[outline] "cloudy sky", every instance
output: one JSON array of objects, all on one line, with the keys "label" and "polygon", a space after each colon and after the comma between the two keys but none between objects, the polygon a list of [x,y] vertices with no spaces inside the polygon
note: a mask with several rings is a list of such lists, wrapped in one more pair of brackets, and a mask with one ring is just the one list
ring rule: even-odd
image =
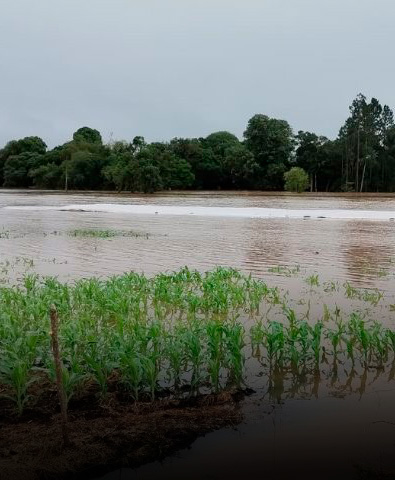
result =
[{"label": "cloudy sky", "polygon": [[394,56],[395,34],[395,0],[0,0],[0,146],[10,139],[38,134],[51,146],[67,141],[78,127],[87,125],[100,130],[104,139],[131,139],[136,135],[143,135],[148,140],[168,140],[174,137],[205,136],[213,131],[228,130],[241,137],[249,118],[257,112],[289,121],[294,130],[310,130],[334,138],[348,113],[349,104],[359,91],[395,108],[395,67]]}]

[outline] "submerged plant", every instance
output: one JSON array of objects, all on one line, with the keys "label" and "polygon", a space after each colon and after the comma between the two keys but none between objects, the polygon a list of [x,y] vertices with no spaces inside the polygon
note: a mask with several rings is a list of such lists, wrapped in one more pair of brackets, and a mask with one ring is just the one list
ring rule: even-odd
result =
[{"label": "submerged plant", "polygon": [[313,274],[308,277],[307,276],[306,282],[311,286],[309,287],[317,286],[318,288],[319,284],[319,278],[318,274]]},{"label": "submerged plant", "polygon": [[105,238],[120,237],[118,236],[125,237],[132,237],[136,238],[140,237],[149,238],[149,233],[144,233],[132,231],[115,230],[105,229],[107,230],[85,229],[76,229],[68,232],[68,235],[73,237],[92,238]]},{"label": "submerged plant", "polygon": [[[18,287],[0,287],[0,388],[18,413],[23,413],[34,391],[31,383],[45,381],[45,377],[55,384],[56,371],[51,349],[49,330],[48,307],[54,302],[59,318],[59,342],[61,354],[61,380],[68,402],[74,397],[93,391],[102,399],[110,391],[122,391],[131,401],[154,400],[162,394],[179,396],[207,391],[216,393],[231,386],[241,388],[247,381],[250,361],[258,362],[266,379],[282,370],[298,375],[317,374],[321,369],[348,363],[355,369],[360,365],[366,368],[374,364],[378,369],[395,359],[395,335],[393,330],[369,319],[369,312],[354,311],[349,317],[326,299],[318,314],[309,297],[293,301],[277,287],[270,287],[264,282],[231,269],[220,267],[204,274],[185,267],[178,271],[159,274],[150,278],[133,272],[104,279],[94,278],[79,280],[71,284],[63,283],[52,277],[42,278],[28,274]],[[373,290],[359,290],[345,283],[345,295],[369,303],[371,308],[376,307],[383,293]],[[317,275],[310,278],[311,286],[319,284]]]}]

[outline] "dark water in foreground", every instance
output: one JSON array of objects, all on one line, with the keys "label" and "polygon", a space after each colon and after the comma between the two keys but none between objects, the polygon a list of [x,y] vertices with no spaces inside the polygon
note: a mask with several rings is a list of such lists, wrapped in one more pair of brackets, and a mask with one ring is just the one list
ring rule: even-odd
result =
[{"label": "dark water in foreground", "polygon": [[[183,266],[207,270],[217,265],[231,266],[264,279],[271,285],[279,285],[297,300],[310,298],[314,317],[321,315],[323,304],[333,307],[337,305],[346,310],[365,309],[368,315],[395,329],[395,312],[389,306],[395,304],[395,223],[387,220],[337,218],[333,212],[344,210],[395,212],[395,198],[331,197],[297,197],[240,195],[128,196],[40,194],[29,192],[11,193],[1,192],[0,198],[0,279],[2,283],[17,282],[24,272],[36,272],[43,275],[56,275],[67,281],[93,275],[104,276],[135,270],[148,274],[177,269]],[[143,480],[156,478],[189,479],[288,478],[395,478],[395,365],[387,365],[383,371],[373,367],[352,369],[348,364],[334,366],[329,363],[319,377],[296,376],[288,372],[268,378],[261,376],[259,368],[254,369],[247,382],[257,392],[243,402],[244,422],[236,428],[218,431],[196,441],[191,447],[164,461],[132,470],[125,469],[106,475],[105,479]],[[325,209],[328,213],[326,219],[258,218],[224,216],[155,215],[102,211],[63,211],[68,205],[101,204],[175,206],[229,208]],[[386,293],[377,306],[348,300],[341,289],[345,281],[358,288],[379,288]],[[72,237],[68,233],[73,229],[105,229],[132,230],[149,236],[101,238]],[[318,273],[320,280],[320,293],[311,294],[305,278]],[[324,285],[332,281],[340,285],[340,292],[323,293]],[[367,470],[375,472],[376,477],[365,476]],[[35,207],[29,210],[3,207]],[[383,471],[387,476],[377,477]]]},{"label": "dark water in foreground", "polygon": [[245,422],[235,429],[228,429],[212,433],[196,441],[189,450],[182,451],[173,457],[135,470],[124,469],[102,477],[107,480],[145,480],[157,478],[176,479],[210,479],[273,478],[320,478],[330,479],[339,478],[372,478],[363,476],[367,469],[376,473],[394,471],[394,425],[380,422],[384,414],[393,411],[394,394],[385,389],[373,392],[361,398],[357,394],[342,399],[324,396],[318,399],[292,399],[285,401],[283,405],[268,405],[258,398],[247,402]]}]

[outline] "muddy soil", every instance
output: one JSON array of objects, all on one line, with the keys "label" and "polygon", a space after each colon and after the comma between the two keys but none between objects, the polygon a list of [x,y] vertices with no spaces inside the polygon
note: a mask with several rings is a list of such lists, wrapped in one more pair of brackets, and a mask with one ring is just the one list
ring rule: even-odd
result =
[{"label": "muddy soil", "polygon": [[109,395],[105,401],[98,402],[89,397],[71,403],[69,414],[69,435],[72,443],[70,447],[64,448],[62,444],[60,413],[54,405],[53,398],[49,396],[46,404],[41,402],[39,407],[28,408],[20,418],[11,413],[10,406],[3,402],[0,406],[0,480],[82,479],[95,477],[120,467],[135,467],[151,461],[159,460],[181,448],[188,447],[196,438],[214,430],[240,423],[242,416],[239,402],[242,397],[240,393],[225,392],[218,395],[207,395],[179,400],[164,398],[153,403],[143,402],[136,404],[119,400],[116,395]]}]

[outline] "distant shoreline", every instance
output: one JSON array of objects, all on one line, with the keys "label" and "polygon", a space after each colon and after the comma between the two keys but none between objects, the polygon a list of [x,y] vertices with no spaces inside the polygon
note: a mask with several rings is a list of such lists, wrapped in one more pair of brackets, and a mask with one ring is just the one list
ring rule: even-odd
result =
[{"label": "distant shoreline", "polygon": [[85,195],[106,195],[123,196],[144,197],[177,196],[249,196],[276,197],[280,196],[287,197],[300,197],[315,198],[319,197],[334,198],[338,197],[353,198],[395,198],[395,193],[385,192],[308,192],[298,193],[282,191],[237,190],[165,190],[152,193],[130,192],[125,191],[119,192],[112,190],[68,190],[67,192],[63,190],[46,190],[29,188],[27,189],[18,189],[0,188],[0,194],[18,194],[22,193],[29,194],[42,194]]}]

